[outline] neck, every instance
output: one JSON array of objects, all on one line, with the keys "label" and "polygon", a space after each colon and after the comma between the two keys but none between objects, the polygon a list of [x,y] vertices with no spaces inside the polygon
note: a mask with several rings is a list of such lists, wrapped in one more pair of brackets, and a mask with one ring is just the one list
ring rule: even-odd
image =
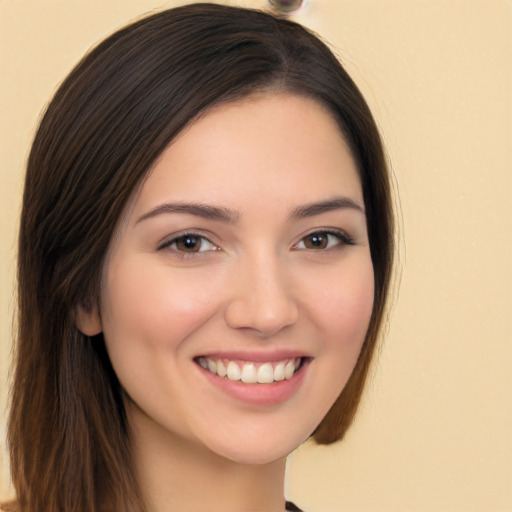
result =
[{"label": "neck", "polygon": [[190,440],[179,437],[155,424],[139,410],[130,415],[130,432],[134,464],[140,487],[148,512],[167,512],[174,511],[189,512],[206,509],[210,512],[225,512],[256,511],[281,512],[285,511],[284,486],[285,459],[266,464],[243,464],[229,460]]}]

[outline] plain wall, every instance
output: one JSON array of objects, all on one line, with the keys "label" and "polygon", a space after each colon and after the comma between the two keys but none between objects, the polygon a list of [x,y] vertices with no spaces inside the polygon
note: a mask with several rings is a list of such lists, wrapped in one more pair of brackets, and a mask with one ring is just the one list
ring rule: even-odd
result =
[{"label": "plain wall", "polygon": [[[394,306],[387,335],[360,414],[345,440],[332,447],[303,446],[289,460],[287,495],[309,512],[368,511],[512,511],[512,46],[512,2],[505,0],[311,0],[294,18],[326,37],[366,96],[383,132],[399,193],[401,287]],[[9,495],[5,437],[6,384],[10,357],[16,229],[24,164],[40,113],[57,86],[86,50],[111,32],[143,14],[186,2],[146,0],[0,0],[0,241],[0,497]],[[264,8],[264,0],[225,3]]]}]

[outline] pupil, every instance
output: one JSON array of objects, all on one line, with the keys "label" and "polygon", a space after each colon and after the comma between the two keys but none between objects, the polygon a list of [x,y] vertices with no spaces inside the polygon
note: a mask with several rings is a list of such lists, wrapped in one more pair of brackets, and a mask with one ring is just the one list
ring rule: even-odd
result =
[{"label": "pupil", "polygon": [[309,237],[310,245],[316,248],[320,247],[321,248],[325,246],[326,244],[326,237],[323,235],[318,234],[314,234]]},{"label": "pupil", "polygon": [[182,250],[191,251],[192,251],[198,248],[199,243],[198,241],[198,237],[190,236],[186,236],[181,239],[181,246]]}]

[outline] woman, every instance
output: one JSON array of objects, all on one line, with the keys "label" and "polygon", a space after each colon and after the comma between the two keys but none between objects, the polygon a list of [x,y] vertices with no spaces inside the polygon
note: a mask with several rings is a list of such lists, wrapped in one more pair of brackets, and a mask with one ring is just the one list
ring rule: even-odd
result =
[{"label": "woman", "polygon": [[9,432],[12,474],[17,499],[6,510],[33,511],[82,511],[295,510],[283,497],[285,457],[310,436],[323,445],[342,438],[356,412],[383,316],[392,262],[392,217],[388,177],[380,139],[368,107],[354,84],[326,46],[301,26],[260,12],[200,3],[156,14],[118,31],[89,53],[65,80],[48,107],[35,138],[28,163],[19,240],[19,328]]}]

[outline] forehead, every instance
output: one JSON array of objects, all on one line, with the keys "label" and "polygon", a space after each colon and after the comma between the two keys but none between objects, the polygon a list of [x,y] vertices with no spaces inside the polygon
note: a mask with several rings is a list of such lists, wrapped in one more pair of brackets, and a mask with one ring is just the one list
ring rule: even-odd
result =
[{"label": "forehead", "polygon": [[168,146],[156,163],[143,184],[134,205],[133,213],[137,215],[159,202],[174,200],[190,200],[209,203],[218,201],[241,210],[249,199],[256,204],[267,204],[271,201],[291,204],[325,199],[327,195],[343,194],[362,203],[361,186],[354,161],[337,123],[329,112],[315,101],[296,95],[279,93],[255,95],[242,100],[218,106],[194,122]]}]

